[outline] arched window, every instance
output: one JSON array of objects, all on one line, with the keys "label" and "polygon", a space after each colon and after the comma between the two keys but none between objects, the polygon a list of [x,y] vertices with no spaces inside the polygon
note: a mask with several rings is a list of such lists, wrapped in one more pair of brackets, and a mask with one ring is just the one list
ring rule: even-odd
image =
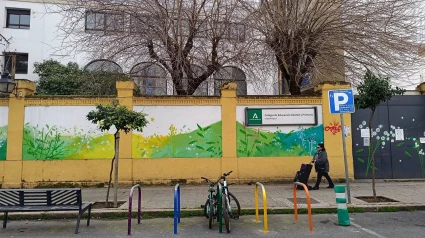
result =
[{"label": "arched window", "polygon": [[[208,96],[208,82],[209,81],[205,80],[198,86],[193,94],[193,95],[198,96]],[[202,67],[198,66],[199,65],[192,64],[191,66],[192,72],[193,70],[194,77],[198,77],[202,75],[205,71]],[[186,90],[188,87],[188,82],[189,80],[185,72],[184,71],[183,78],[183,86]],[[174,94],[177,95],[177,93],[174,86]]]},{"label": "arched window", "polygon": [[235,82],[237,86],[237,95],[247,95],[247,89],[246,76],[244,72],[240,69],[236,67],[232,66],[225,66],[220,69],[216,72],[214,74],[214,94],[216,95],[220,95],[220,89],[223,84],[230,82]]},{"label": "arched window", "polygon": [[167,80],[166,78],[167,74],[165,70],[158,64],[154,63],[143,62],[135,65],[131,70],[130,73],[136,84],[141,90],[142,94],[150,96],[157,95],[167,95]]},{"label": "arched window", "polygon": [[99,60],[94,60],[87,64],[85,68],[86,69],[89,71],[96,72],[104,72],[119,73],[123,73],[123,71],[121,67],[116,63],[112,61],[103,59],[97,59]]}]

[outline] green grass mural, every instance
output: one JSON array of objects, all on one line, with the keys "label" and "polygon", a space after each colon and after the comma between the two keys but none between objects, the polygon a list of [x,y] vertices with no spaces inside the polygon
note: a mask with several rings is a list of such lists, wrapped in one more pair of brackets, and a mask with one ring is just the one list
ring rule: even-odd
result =
[{"label": "green grass mural", "polygon": [[196,130],[191,130],[185,127],[178,129],[172,125],[169,126],[169,133],[166,135],[160,135],[156,134],[146,137],[141,134],[133,133],[133,158],[199,158],[222,157],[222,121],[203,127],[196,123]]},{"label": "green grass mural", "polygon": [[94,132],[76,128],[70,129],[54,126],[45,125],[43,126],[38,125],[34,126],[28,123],[24,126],[23,145],[23,160],[50,160],[73,159],[111,159],[114,153],[113,144],[113,135],[109,134],[96,134]]},{"label": "green grass mural", "polygon": [[310,127],[306,128],[300,127],[296,130],[291,131],[287,133],[284,133],[278,129],[274,132],[250,128],[245,126],[239,122],[237,122],[237,153],[238,157],[273,157],[284,156],[288,157],[293,156],[313,156],[316,151],[316,144],[324,141],[324,129],[322,124],[314,127]]},{"label": "green grass mural", "polygon": [[7,126],[2,126],[4,127],[0,127],[0,161],[6,160],[7,148]]}]

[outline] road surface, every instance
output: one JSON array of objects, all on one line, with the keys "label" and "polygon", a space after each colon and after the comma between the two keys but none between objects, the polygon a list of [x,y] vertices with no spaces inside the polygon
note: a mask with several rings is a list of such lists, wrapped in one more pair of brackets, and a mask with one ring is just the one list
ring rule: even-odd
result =
[{"label": "road surface", "polygon": [[[337,225],[337,216],[333,214],[313,215],[314,233],[309,232],[307,215],[301,215],[299,222],[294,222],[292,215],[269,215],[269,233],[263,233],[263,223],[254,222],[255,216],[242,216],[240,220],[232,221],[232,230],[230,234],[225,233],[225,227],[223,227],[223,234],[218,234],[218,224],[214,222],[212,230],[208,229],[208,221],[205,217],[186,218],[182,219],[178,229],[179,235],[173,235],[173,218],[161,218],[146,220],[142,220],[142,224],[136,225],[137,221],[133,219],[133,237],[242,237],[246,238],[257,237],[289,237],[293,238],[312,237],[335,238],[396,238],[400,237],[419,238],[424,237],[425,225],[425,212],[420,211],[416,212],[378,213],[350,214],[351,226],[345,227]],[[7,229],[0,229],[0,237],[31,237],[56,238],[68,237],[72,238],[81,237],[127,237],[127,220],[104,220],[92,219],[90,228],[85,226],[85,220],[81,222],[80,231],[78,235],[73,234],[76,220],[21,221],[9,221]]]}]

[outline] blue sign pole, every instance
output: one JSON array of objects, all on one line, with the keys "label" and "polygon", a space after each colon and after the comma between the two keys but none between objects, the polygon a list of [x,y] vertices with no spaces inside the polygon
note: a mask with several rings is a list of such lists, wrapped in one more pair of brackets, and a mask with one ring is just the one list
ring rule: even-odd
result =
[{"label": "blue sign pole", "polygon": [[348,171],[348,166],[346,149],[346,145],[344,121],[343,114],[341,113],[340,115],[342,131],[343,152],[344,158],[345,170],[346,182],[347,190],[348,204],[351,204],[351,198],[350,187]]},{"label": "blue sign pole", "polygon": [[341,125],[342,133],[343,153],[344,157],[345,171],[346,182],[348,202],[350,205],[351,201],[351,196],[348,169],[347,155],[346,151],[345,128],[343,114],[346,113],[354,113],[355,111],[354,98],[353,91],[350,89],[346,90],[330,90],[328,95],[329,97],[329,105],[331,114],[340,114]]}]

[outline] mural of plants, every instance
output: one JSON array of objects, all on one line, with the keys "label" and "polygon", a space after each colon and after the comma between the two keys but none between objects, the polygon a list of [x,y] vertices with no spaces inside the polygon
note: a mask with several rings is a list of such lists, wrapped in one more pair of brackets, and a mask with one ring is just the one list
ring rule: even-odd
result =
[{"label": "mural of plants", "polygon": [[260,129],[255,129],[246,127],[238,121],[237,123],[237,153],[238,157],[251,157],[298,156],[312,156],[315,152],[315,147],[319,142],[323,141],[324,136],[323,131],[323,125],[308,128],[298,127],[297,130],[293,130],[287,133],[283,133],[279,128],[274,132],[272,132]]},{"label": "mural of plants", "polygon": [[109,158],[113,156],[113,135],[107,134],[96,134],[92,131],[86,131],[75,127],[71,129],[55,126],[46,125],[42,126],[39,125],[33,126],[29,123],[26,123],[24,128],[23,145],[23,160],[50,160],[73,159],[96,159]]},{"label": "mural of plants", "polygon": [[[425,168],[424,159],[425,153],[419,140],[413,137],[407,137],[407,143],[409,143],[411,145],[407,145],[407,148],[413,149],[415,153],[417,153],[420,164],[422,175],[425,179]],[[404,150],[405,154],[410,158],[412,158],[412,154],[407,150]],[[397,145],[399,147],[403,145],[405,143],[403,142],[402,142]],[[408,142],[411,142],[411,144],[410,143]]]},{"label": "mural of plants", "polygon": [[169,127],[169,131],[167,135],[154,134],[146,137],[141,134],[133,133],[133,158],[197,158],[220,157],[222,156],[222,147],[221,140],[222,126],[221,121],[213,124],[202,127],[201,125],[196,124],[196,130],[190,130],[188,126],[184,126],[178,130],[172,123]]},{"label": "mural of plants", "polygon": [[0,161],[5,160],[6,160],[7,146],[7,126],[3,126],[5,127],[0,127]]},{"label": "mural of plants", "polygon": [[[391,126],[390,128],[390,132],[386,131],[383,130],[384,125],[380,125],[376,128],[372,128],[372,137],[376,139],[376,143],[373,144],[373,147],[368,146],[368,151],[372,150],[372,155],[375,155],[376,152],[379,147],[383,148],[390,143],[394,142],[395,135],[395,131],[396,127],[395,126]],[[365,175],[367,176],[369,172],[370,169],[372,169],[371,161],[371,157],[369,155],[367,161],[365,161],[361,158],[357,158],[358,161],[362,163],[366,163],[367,165]],[[358,126],[357,130],[365,129],[369,129],[369,127],[366,127],[366,121],[364,121]],[[361,148],[354,152],[356,153],[360,153],[364,151],[364,148]],[[378,170],[376,167],[373,169]]]}]

